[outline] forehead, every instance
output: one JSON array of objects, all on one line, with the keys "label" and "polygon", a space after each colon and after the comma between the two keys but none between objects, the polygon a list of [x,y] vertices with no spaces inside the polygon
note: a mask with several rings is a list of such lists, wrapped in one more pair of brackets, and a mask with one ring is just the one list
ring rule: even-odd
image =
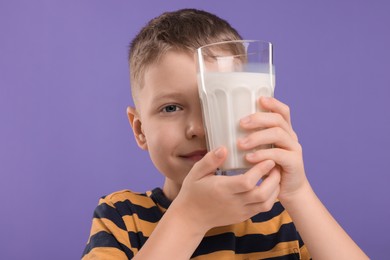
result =
[{"label": "forehead", "polygon": [[188,69],[196,71],[195,60],[195,53],[186,52],[182,51],[178,51],[170,50],[165,53],[157,60],[146,68],[145,74],[149,73],[164,72],[172,72],[176,73],[178,68]]},{"label": "forehead", "polygon": [[144,103],[145,99],[157,96],[174,95],[185,95],[189,93],[194,94],[194,91],[197,91],[196,66],[195,58],[194,54],[185,52],[169,51],[161,57],[158,62],[149,65],[144,74],[144,83],[139,92],[140,103]]}]

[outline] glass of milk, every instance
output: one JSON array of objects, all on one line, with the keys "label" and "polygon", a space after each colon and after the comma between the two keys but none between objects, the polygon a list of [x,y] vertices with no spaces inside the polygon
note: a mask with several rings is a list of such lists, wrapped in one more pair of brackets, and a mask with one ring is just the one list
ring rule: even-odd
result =
[{"label": "glass of milk", "polygon": [[[250,134],[239,127],[239,121],[244,117],[260,110],[257,103],[260,96],[273,96],[275,85],[275,75],[273,61],[273,48],[271,43],[257,40],[239,40],[235,41],[220,42],[200,47],[197,51],[198,75],[198,86],[199,94],[202,106],[203,120],[207,135],[207,141],[208,149],[211,150],[224,145],[228,150],[228,155],[226,160],[218,171],[218,174],[227,175],[234,175],[242,173],[248,170],[252,165],[245,160],[245,154],[249,152],[238,149],[237,144],[237,139]],[[255,148],[258,149],[270,148],[270,145]]]}]

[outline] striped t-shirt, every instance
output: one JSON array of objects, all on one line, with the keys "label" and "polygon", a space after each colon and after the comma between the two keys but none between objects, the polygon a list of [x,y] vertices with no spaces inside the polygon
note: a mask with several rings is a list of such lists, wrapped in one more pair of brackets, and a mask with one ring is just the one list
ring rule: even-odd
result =
[{"label": "striped t-shirt", "polygon": [[[131,259],[140,249],[149,237],[171,203],[159,187],[146,193],[137,193],[127,190],[116,192],[101,198],[94,212],[90,236],[83,254],[83,259]],[[201,260],[208,259],[293,259],[310,259],[308,252],[295,227],[290,217],[280,202],[276,202],[269,212],[260,213],[246,221],[238,224],[214,228],[209,230],[193,254],[191,259]]]}]

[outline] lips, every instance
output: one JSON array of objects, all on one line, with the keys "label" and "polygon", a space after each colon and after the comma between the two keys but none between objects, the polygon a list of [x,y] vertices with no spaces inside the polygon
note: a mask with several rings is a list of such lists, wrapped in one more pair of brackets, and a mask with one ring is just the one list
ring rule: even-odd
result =
[{"label": "lips", "polygon": [[196,162],[203,158],[207,152],[207,150],[197,150],[192,152],[179,156],[185,159],[190,160]]}]

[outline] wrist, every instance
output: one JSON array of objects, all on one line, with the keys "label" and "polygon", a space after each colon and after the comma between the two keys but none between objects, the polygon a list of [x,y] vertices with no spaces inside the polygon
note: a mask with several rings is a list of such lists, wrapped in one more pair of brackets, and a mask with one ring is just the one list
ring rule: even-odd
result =
[{"label": "wrist", "polygon": [[192,207],[185,203],[181,203],[180,199],[176,198],[170,206],[168,210],[165,214],[169,213],[168,214],[174,219],[175,223],[179,224],[192,236],[199,237],[203,238],[206,233],[211,227],[207,226],[202,220],[202,216],[198,216],[199,212]]},{"label": "wrist", "polygon": [[176,200],[174,200],[159,222],[146,242],[136,256],[137,259],[189,259],[202,240],[206,232],[186,212],[186,208],[181,206],[180,203],[175,203]]},{"label": "wrist", "polygon": [[312,198],[316,196],[309,182],[306,180],[301,186],[300,188],[293,192],[280,196],[279,199],[282,204],[287,211],[298,208],[304,204],[302,203],[306,203],[308,199]]}]

